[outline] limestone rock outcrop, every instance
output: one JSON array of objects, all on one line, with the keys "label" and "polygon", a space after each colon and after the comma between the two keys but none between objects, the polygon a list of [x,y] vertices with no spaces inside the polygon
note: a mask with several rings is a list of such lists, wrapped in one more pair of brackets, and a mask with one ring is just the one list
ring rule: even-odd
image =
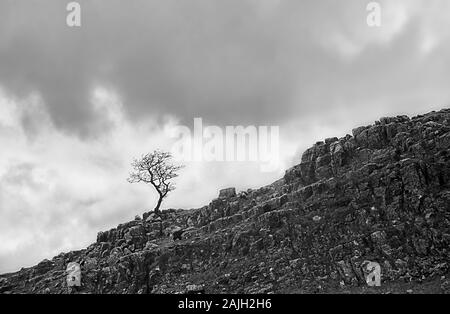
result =
[{"label": "limestone rock outcrop", "polygon": [[[97,235],[97,242],[82,250],[61,254],[36,266],[0,276],[0,293],[68,293],[65,281],[65,267],[70,262],[79,262],[82,269],[82,286],[79,293],[176,293],[190,291],[194,288],[210,293],[248,293],[325,292],[345,286],[365,285],[362,266],[365,261],[373,261],[381,265],[382,283],[397,281],[421,281],[434,276],[448,276],[450,260],[450,109],[445,109],[411,118],[404,116],[382,118],[373,125],[357,128],[343,138],[330,138],[316,144],[305,151],[299,164],[286,171],[284,177],[271,185],[237,194],[234,189],[221,191],[220,196],[205,207],[191,210],[163,210],[160,217],[150,213]],[[181,240],[172,240],[172,232],[183,229]]]}]

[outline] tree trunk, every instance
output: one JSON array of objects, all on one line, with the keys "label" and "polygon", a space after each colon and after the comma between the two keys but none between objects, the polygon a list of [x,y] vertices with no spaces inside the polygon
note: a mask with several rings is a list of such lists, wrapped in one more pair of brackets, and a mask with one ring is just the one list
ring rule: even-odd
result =
[{"label": "tree trunk", "polygon": [[159,214],[160,212],[160,208],[163,198],[163,197],[160,193],[159,198],[159,199],[155,208],[154,209],[155,214]]}]

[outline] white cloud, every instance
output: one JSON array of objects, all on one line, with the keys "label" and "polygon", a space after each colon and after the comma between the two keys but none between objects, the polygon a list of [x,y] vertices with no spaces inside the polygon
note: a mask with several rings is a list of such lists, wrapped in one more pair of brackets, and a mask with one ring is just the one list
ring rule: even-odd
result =
[{"label": "white cloud", "polygon": [[365,18],[369,13],[361,3],[355,2],[351,10],[347,5],[340,8],[349,12],[344,20],[341,21],[341,27],[336,27],[335,20],[330,20],[329,23],[325,22],[325,30],[328,30],[328,35],[319,37],[326,48],[336,51],[344,58],[352,58],[358,56],[368,47],[372,45],[379,45],[387,47],[394,42],[406,30],[409,23],[415,20],[419,21],[419,32],[421,33],[422,41],[419,48],[425,53],[429,53],[441,41],[448,38],[450,31],[450,22],[448,18],[448,13],[450,9],[450,3],[445,0],[422,1],[420,0],[400,0],[392,1],[387,0],[383,1],[376,1],[380,4],[381,10],[381,27],[369,27],[366,23]]}]

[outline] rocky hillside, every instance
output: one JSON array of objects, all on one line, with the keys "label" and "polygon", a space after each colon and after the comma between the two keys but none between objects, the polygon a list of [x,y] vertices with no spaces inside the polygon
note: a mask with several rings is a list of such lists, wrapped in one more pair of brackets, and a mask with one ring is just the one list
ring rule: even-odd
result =
[{"label": "rocky hillside", "polygon": [[[160,218],[149,213],[107,231],[99,233],[96,242],[85,249],[62,254],[17,272],[0,276],[0,293],[68,293],[65,270],[68,262],[80,262],[82,272],[82,286],[77,293],[178,293],[190,290],[203,290],[208,293],[357,292],[365,286],[361,265],[365,260],[378,262],[382,269],[382,286],[379,291],[387,292],[386,288],[414,284],[414,289],[436,282],[435,292],[449,292],[450,233],[450,109],[409,118],[405,116],[383,118],[371,125],[357,128],[343,138],[328,138],[305,151],[299,164],[286,171],[285,177],[268,186],[235,194],[233,189],[225,190],[207,206],[192,210],[165,210]],[[174,234],[182,239],[173,239]]]}]

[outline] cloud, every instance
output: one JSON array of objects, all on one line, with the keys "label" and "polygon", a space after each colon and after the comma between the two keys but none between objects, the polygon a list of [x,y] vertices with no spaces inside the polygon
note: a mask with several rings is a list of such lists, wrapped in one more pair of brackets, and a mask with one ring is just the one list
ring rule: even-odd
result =
[{"label": "cloud", "polygon": [[[366,24],[366,3],[359,1],[323,1],[319,2],[279,1],[136,1],[131,5],[124,7],[123,2],[114,0],[106,2],[80,1],[82,9],[82,28],[75,29],[65,26],[65,4],[58,1],[25,1],[3,2],[0,6],[0,84],[16,95],[23,96],[35,91],[40,94],[56,127],[84,136],[98,133],[96,115],[89,103],[92,89],[99,84],[115,90],[127,104],[125,109],[130,118],[137,120],[150,116],[168,114],[175,115],[188,121],[199,114],[217,124],[282,122],[290,119],[293,113],[303,113],[315,108],[331,107],[335,97],[353,98],[355,91],[351,88],[357,83],[361,92],[368,93],[374,88],[369,84],[359,85],[361,75],[384,79],[391,88],[410,87],[414,89],[423,86],[392,78],[392,73],[398,70],[390,64],[404,62],[406,56],[409,60],[408,68],[402,68],[402,78],[406,78],[426,65],[438,63],[444,56],[418,60],[414,58],[421,45],[423,51],[431,51],[432,47],[448,49],[448,41],[442,44],[444,29],[449,29],[445,11],[438,8],[449,6],[444,1],[434,0],[432,5],[423,1],[382,1],[382,28],[369,28]],[[318,106],[310,98],[315,97],[314,90],[331,88],[330,99],[324,98]],[[390,92],[388,87],[376,86],[380,93]],[[449,77],[433,76],[428,78],[436,82]],[[359,63],[365,63],[367,71],[360,72]]]}]

